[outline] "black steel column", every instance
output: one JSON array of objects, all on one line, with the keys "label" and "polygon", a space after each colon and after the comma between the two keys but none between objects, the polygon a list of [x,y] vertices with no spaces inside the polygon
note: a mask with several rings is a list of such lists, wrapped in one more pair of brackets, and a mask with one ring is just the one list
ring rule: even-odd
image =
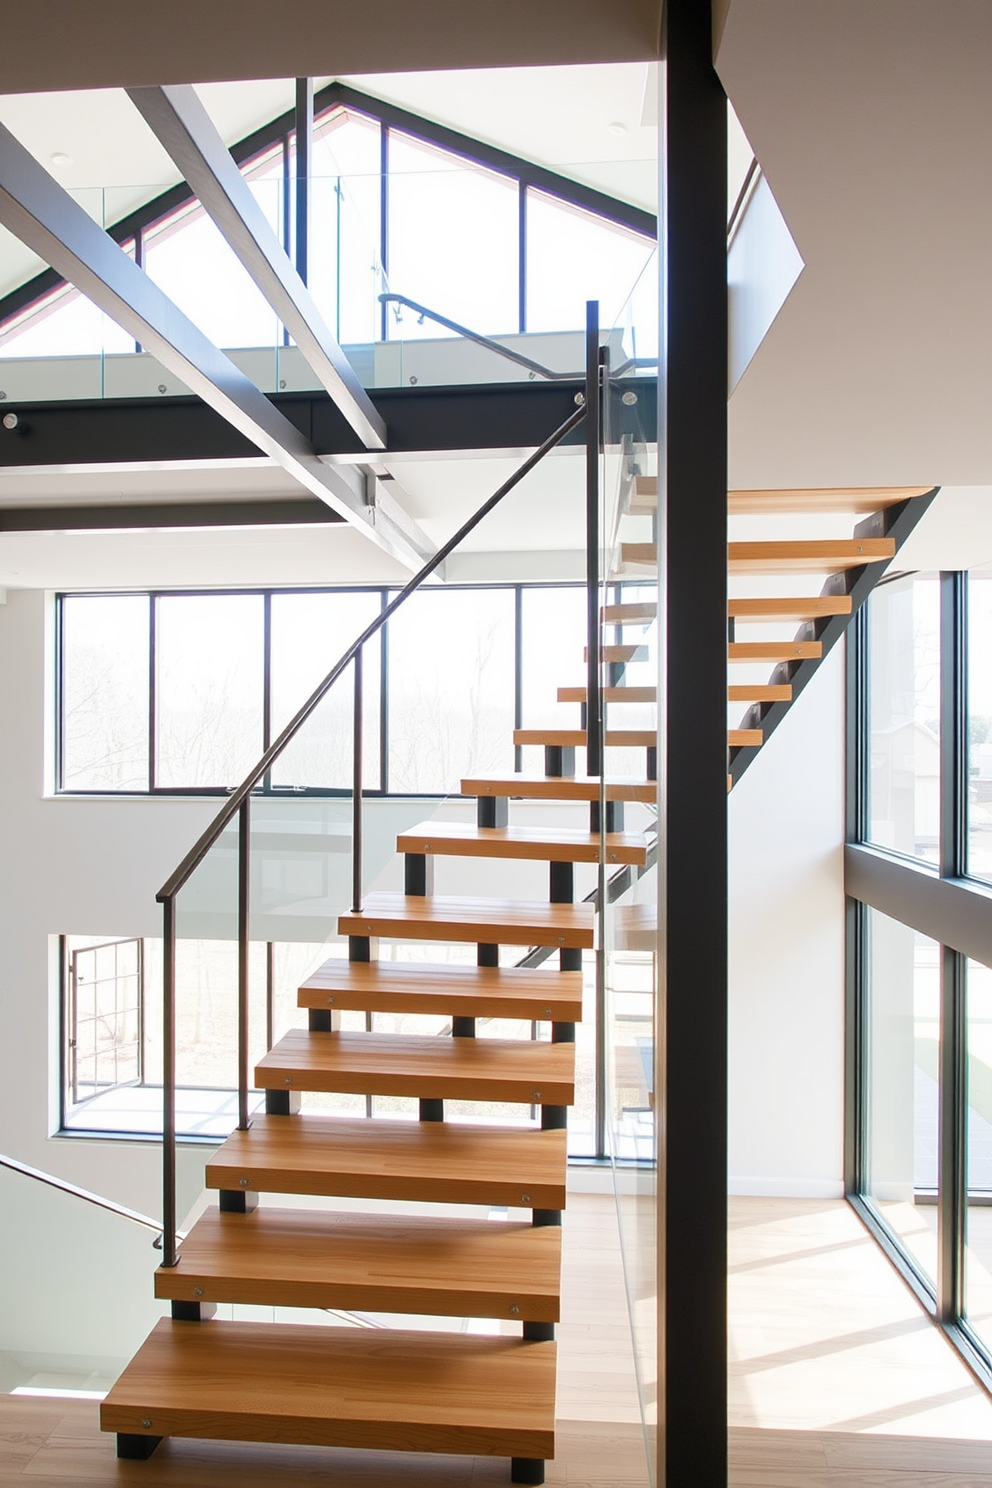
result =
[{"label": "black steel column", "polygon": [[310,178],[312,174],[314,101],[313,78],[297,78],[296,82],[295,115],[296,148],[295,157],[295,265],[302,281],[308,283],[310,223]]},{"label": "black steel column", "polygon": [[662,375],[659,380],[659,610],[663,639],[659,683],[660,847],[658,1065],[655,1085],[659,1101],[659,1481],[667,1488],[725,1488],[727,1480],[727,762],[726,758],[727,484],[726,98],[713,68],[711,9],[695,0],[666,0],[660,102],[661,138]]}]

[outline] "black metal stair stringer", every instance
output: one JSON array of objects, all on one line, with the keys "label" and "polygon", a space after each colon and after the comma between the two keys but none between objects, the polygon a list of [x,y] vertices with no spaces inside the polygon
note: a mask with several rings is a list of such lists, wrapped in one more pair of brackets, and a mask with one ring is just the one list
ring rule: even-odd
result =
[{"label": "black metal stair stringer", "polygon": [[[830,616],[801,626],[794,638],[798,641],[818,640],[822,648],[821,657],[780,664],[771,675],[772,684],[789,683],[792,689],[791,701],[754,704],[742,721],[741,727],[762,728],[762,745],[738,747],[730,751],[728,770],[733,786],[737,783],[792,707],[823,661],[847,630],[853,618],[892,563],[891,559],[847,570],[829,577],[821,592],[825,595],[847,594],[852,598],[851,614]],[[935,485],[930,491],[870,515],[855,528],[855,536],[866,538],[889,537],[895,540],[896,554],[923,516],[940,489]]]}]

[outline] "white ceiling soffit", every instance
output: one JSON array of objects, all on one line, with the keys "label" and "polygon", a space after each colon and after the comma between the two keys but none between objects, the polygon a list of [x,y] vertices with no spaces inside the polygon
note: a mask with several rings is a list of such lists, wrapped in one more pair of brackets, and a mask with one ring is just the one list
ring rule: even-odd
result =
[{"label": "white ceiling soffit", "polygon": [[313,73],[527,66],[653,59],[659,55],[661,0],[503,0],[496,6],[465,5],[465,0],[431,0],[416,6],[405,0],[381,0],[365,6],[322,0],[284,0],[276,9],[266,0],[171,0],[167,6],[134,5],[133,0],[87,0],[86,5],[59,0],[34,0],[28,25],[25,13],[9,20],[0,52],[0,92],[131,86]]},{"label": "white ceiling soffit", "polygon": [[988,59],[992,52],[992,5],[961,0],[935,5],[929,0],[821,0],[815,5],[786,0],[731,0],[717,60],[718,70],[806,266],[732,396],[730,407],[730,480],[736,486],[987,483],[992,473],[992,312],[988,260],[992,229],[989,148],[992,132],[992,90],[988,85]]}]

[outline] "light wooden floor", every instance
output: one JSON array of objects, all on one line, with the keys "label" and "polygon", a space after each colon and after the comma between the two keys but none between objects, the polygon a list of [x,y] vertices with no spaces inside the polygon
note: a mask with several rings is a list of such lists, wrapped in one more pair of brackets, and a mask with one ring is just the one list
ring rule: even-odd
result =
[{"label": "light wooden floor", "polygon": [[[844,1203],[736,1198],[730,1205],[730,1404],[732,1488],[992,1488],[992,1403],[935,1330]],[[34,1482],[56,1488],[82,1483],[187,1488],[271,1488],[322,1481],[343,1488],[465,1488],[509,1483],[507,1464],[499,1459],[424,1457],[170,1441],[147,1463],[117,1463],[112,1439],[99,1434],[95,1402],[0,1397],[0,1485]],[[559,1456],[548,1468],[548,1484],[568,1488],[644,1488],[646,1478],[612,1201],[596,1195],[571,1195],[566,1233],[559,1395]]]}]

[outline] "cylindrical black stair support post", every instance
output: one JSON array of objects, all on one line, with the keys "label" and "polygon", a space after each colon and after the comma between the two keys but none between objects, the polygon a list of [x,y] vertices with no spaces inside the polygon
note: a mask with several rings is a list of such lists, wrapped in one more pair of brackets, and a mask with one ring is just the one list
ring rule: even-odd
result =
[{"label": "cylindrical black stair support post", "polygon": [[371,938],[366,936],[348,936],[349,945],[348,960],[352,962],[368,963],[372,961],[371,950]]},{"label": "cylindrical black stair support post", "polygon": [[549,878],[550,882],[549,897],[551,903],[572,903],[574,899],[574,865],[570,862],[551,861],[549,865]]},{"label": "cylindrical black stair support post", "polygon": [[532,1212],[532,1226],[537,1227],[553,1227],[561,1225],[561,1210],[541,1209],[534,1208]]},{"label": "cylindrical black stair support post", "polygon": [[541,1130],[563,1130],[567,1128],[567,1107],[563,1105],[542,1105],[541,1110]]},{"label": "cylindrical black stair support post", "polygon": [[249,968],[250,796],[246,796],[239,809],[238,852],[238,1061],[239,1079],[238,1102],[239,1116],[238,1127],[241,1131],[249,1128],[248,1096],[249,1078]]},{"label": "cylindrical black stair support post", "polygon": [[649,746],[646,751],[646,778],[649,780],[657,780],[657,746]]},{"label": "cylindrical black stair support post", "polygon": [[545,1463],[543,1459],[511,1458],[511,1483],[534,1485],[545,1484]]},{"label": "cylindrical black stair support post", "polygon": [[362,801],[363,779],[362,775],[363,755],[363,648],[359,648],[354,657],[353,797],[352,886],[352,909],[356,914],[362,909]]},{"label": "cylindrical black stair support post", "polygon": [[310,1032],[333,1032],[333,1022],[332,1011],[328,1009],[310,1008],[308,1012],[308,1027]]},{"label": "cylindrical black stair support post", "polygon": [[552,1043],[575,1043],[575,1022],[557,1021],[552,1023]]},{"label": "cylindrical black stair support post", "polygon": [[493,828],[506,827],[508,823],[508,799],[504,797],[479,796],[477,800],[477,825],[481,828]]},{"label": "cylindrical black stair support post", "polygon": [[561,971],[583,971],[582,948],[562,947],[559,952],[559,966]]},{"label": "cylindrical black stair support post", "polygon": [[444,1103],[442,1098],[420,1098],[419,1103],[419,1121],[434,1122],[442,1122],[444,1118]]},{"label": "cylindrical black stair support post", "polygon": [[477,948],[477,965],[481,967],[499,967],[499,944],[480,943]]},{"label": "cylindrical black stair support post", "polygon": [[452,1037],[472,1038],[476,1037],[476,1017],[464,1016],[452,1016]]},{"label": "cylindrical black stair support post", "polygon": [[599,552],[599,501],[601,421],[600,386],[599,306],[597,301],[588,301],[586,309],[586,422],[586,562],[587,616],[587,775],[602,774],[602,747],[600,693]]},{"label": "cylindrical black stair support post", "polygon": [[576,771],[576,759],[574,746],[545,745],[545,772],[546,776],[563,777],[575,776]]},{"label": "cylindrical black stair support post", "polygon": [[434,857],[421,854],[406,854],[404,861],[404,891],[407,895],[424,896],[434,894]]}]

